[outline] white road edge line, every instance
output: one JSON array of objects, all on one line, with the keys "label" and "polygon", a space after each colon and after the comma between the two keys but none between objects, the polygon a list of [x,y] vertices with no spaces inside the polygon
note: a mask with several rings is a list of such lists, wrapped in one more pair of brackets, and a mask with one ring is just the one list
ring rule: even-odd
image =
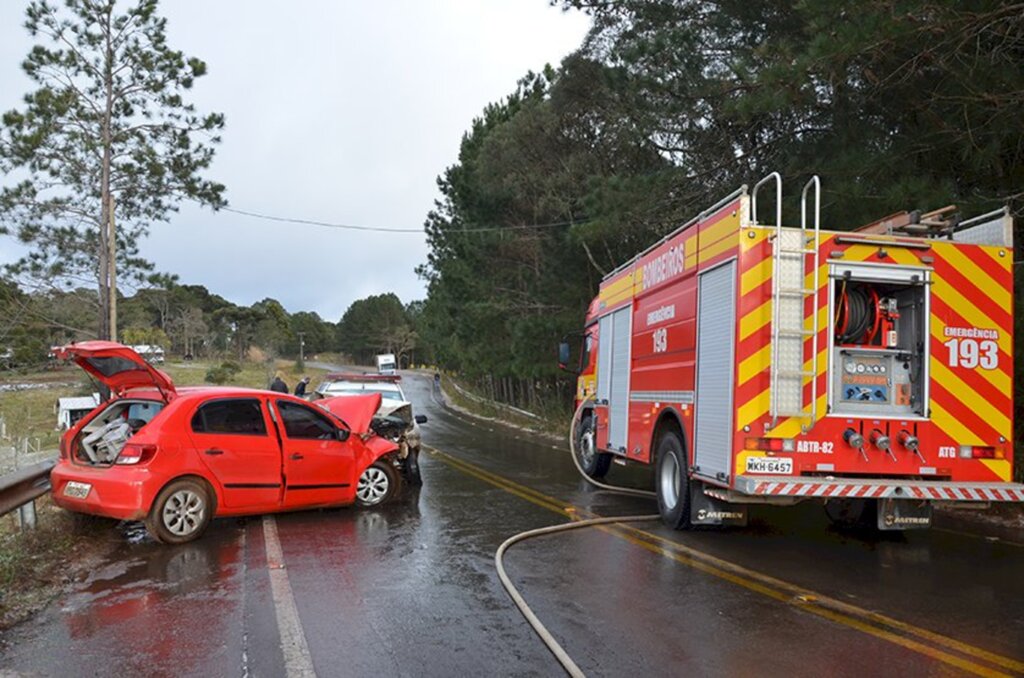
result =
[{"label": "white road edge line", "polygon": [[280,644],[284,658],[286,675],[290,678],[315,678],[316,674],[296,606],[287,572],[285,568],[283,554],[277,531],[276,522],[272,515],[264,515],[263,520],[265,543],[272,595],[280,638]]}]

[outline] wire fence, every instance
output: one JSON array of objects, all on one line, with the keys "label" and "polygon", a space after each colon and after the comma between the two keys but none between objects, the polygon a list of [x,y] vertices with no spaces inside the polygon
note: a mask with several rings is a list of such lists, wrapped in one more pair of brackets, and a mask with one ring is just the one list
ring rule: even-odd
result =
[{"label": "wire fence", "polygon": [[56,456],[58,450],[50,449],[39,437],[16,437],[8,438],[5,434],[6,425],[0,417],[0,476],[25,467]]}]

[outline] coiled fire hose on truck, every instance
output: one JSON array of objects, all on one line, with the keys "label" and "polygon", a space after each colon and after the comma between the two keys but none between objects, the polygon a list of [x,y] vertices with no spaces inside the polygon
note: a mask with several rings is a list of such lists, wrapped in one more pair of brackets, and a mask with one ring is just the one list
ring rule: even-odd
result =
[{"label": "coiled fire hose on truck", "polygon": [[[501,544],[495,555],[495,563],[499,579],[503,586],[527,621],[570,676],[581,677],[585,675],[533,612],[510,580],[503,565],[503,557],[508,548],[517,543],[534,537],[604,524],[630,522],[653,521],[660,518],[659,514],[629,516],[605,517],[583,520],[530,530],[514,535]],[[628,488],[618,487],[599,482],[587,476],[580,464],[576,452],[576,430],[582,411],[593,400],[588,398],[582,402],[574,414],[569,433],[569,448],[574,464],[582,477],[591,484],[603,490],[632,496],[655,497],[655,492]]]}]

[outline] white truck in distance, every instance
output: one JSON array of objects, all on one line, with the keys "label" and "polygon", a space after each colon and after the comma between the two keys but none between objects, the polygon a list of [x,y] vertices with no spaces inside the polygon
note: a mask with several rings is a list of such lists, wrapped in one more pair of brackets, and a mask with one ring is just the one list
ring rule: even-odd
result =
[{"label": "white truck in distance", "polygon": [[376,358],[378,373],[383,374],[397,374],[397,369],[395,354],[378,354]]}]

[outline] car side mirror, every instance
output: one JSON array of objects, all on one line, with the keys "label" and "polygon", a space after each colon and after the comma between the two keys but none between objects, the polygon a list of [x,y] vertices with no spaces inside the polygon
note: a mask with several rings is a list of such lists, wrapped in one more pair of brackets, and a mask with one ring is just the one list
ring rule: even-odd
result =
[{"label": "car side mirror", "polygon": [[350,431],[343,429],[336,429],[337,439],[342,442],[347,441],[350,436]]},{"label": "car side mirror", "polygon": [[428,420],[426,415],[418,414],[414,416],[414,418],[417,424],[425,424]]}]

